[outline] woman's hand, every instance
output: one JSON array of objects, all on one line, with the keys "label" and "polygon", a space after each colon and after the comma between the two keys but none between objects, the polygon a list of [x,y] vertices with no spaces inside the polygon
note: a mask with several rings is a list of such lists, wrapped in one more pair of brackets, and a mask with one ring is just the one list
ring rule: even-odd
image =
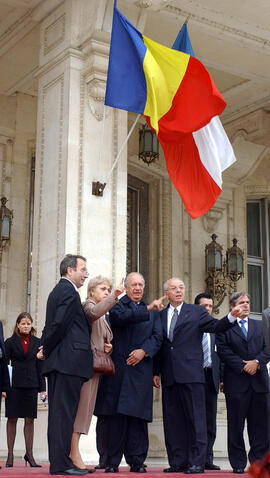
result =
[{"label": "woman's hand", "polygon": [[114,293],[114,295],[115,299],[125,291],[124,283],[124,279],[123,277],[119,285],[115,288]]},{"label": "woman's hand", "polygon": [[112,350],[113,346],[112,345],[109,341],[108,338],[106,342],[104,345],[104,352],[108,354],[110,354]]}]

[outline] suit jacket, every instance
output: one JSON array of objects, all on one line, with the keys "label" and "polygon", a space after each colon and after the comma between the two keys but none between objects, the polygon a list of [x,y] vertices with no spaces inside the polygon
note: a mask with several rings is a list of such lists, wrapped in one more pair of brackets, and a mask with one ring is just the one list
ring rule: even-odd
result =
[{"label": "suit jacket", "polygon": [[219,392],[220,376],[220,369],[221,367],[220,360],[217,353],[216,348],[216,339],[215,334],[211,333],[210,335],[211,355],[212,365],[211,370],[213,383],[217,394]]},{"label": "suit jacket", "polygon": [[[224,393],[245,392],[251,386],[255,392],[267,392],[269,387],[268,371],[266,365],[270,359],[270,355],[267,352],[263,335],[262,326],[262,322],[248,318],[248,337],[246,339],[240,327],[237,325],[232,329],[222,334],[218,334],[216,338],[218,354],[224,365]],[[243,370],[244,365],[243,360],[252,360],[255,359],[259,360],[260,367],[254,375],[250,375]]]},{"label": "suit jacket", "polygon": [[[117,413],[136,417],[150,421],[152,420],[153,390],[153,357],[160,347],[162,340],[162,335],[160,319],[157,311],[148,312],[146,304],[142,301],[137,307],[126,294],[110,311],[110,318],[113,335],[113,350],[111,356],[115,365],[116,373],[114,377],[103,376],[100,383],[97,399],[95,413],[97,415],[113,415]],[[125,363],[131,351],[141,348],[144,349],[147,355],[135,366],[130,366]]]},{"label": "suit jacket", "polygon": [[268,353],[270,353],[270,307],[267,307],[262,313],[262,320],[264,337]]},{"label": "suit jacket", "polygon": [[41,373],[42,362],[36,358],[36,356],[40,343],[40,339],[32,335],[30,337],[28,350],[26,355],[24,352],[20,337],[15,334],[5,341],[5,345],[7,360],[12,366],[12,387],[21,388],[37,388],[39,392],[46,390],[45,380]]},{"label": "suit jacket", "polygon": [[49,295],[47,303],[45,326],[42,335],[41,340],[45,357],[43,364],[43,374],[47,375],[51,372],[55,371],[64,374],[78,376],[87,379],[91,378],[93,374],[93,361],[90,343],[91,331],[91,326],[84,313],[79,295],[70,281],[62,278]]},{"label": "suit jacket", "polygon": [[1,320],[0,322],[0,345],[2,352],[2,357],[0,360],[0,392],[5,391],[7,391],[10,387],[10,382],[8,369],[7,364],[7,360],[5,350],[4,338],[3,333],[3,326]]},{"label": "suit jacket", "polygon": [[161,374],[162,386],[169,386],[175,383],[204,383],[205,381],[203,366],[202,337],[204,331],[213,333],[227,330],[233,326],[226,317],[220,320],[215,319],[209,315],[203,306],[183,303],[182,307],[175,326],[173,339],[172,343],[167,337],[167,317],[168,307],[161,312],[161,318],[163,333],[163,342],[160,350],[156,357],[154,367],[154,374],[157,375]]}]

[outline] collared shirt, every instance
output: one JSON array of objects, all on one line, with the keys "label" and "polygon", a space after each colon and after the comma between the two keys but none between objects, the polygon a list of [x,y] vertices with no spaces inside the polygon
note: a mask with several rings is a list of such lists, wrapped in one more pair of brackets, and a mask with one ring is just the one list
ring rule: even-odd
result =
[{"label": "collared shirt", "polygon": [[69,279],[66,277],[62,276],[61,278],[69,281],[74,287],[77,293],[78,291],[78,289],[76,285],[74,284],[76,283],[74,283]]},{"label": "collared shirt", "polygon": [[[244,317],[245,323],[243,324],[247,332],[248,332],[248,318],[246,317],[245,319]],[[237,322],[240,328],[242,327],[242,323],[241,325],[240,320],[244,320],[243,319],[237,318]]]},{"label": "collared shirt", "polygon": [[170,304],[168,309],[167,316],[167,335],[169,336],[170,325],[171,323],[172,318],[175,308],[177,309],[179,316],[183,303],[183,301],[181,304],[176,307],[174,307]]}]

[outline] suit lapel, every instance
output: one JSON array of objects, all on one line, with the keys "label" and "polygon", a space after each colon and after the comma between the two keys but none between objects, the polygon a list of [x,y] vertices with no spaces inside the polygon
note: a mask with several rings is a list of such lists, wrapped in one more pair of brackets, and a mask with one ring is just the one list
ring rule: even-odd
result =
[{"label": "suit lapel", "polygon": [[231,329],[233,333],[237,334],[241,339],[245,341],[247,340],[244,335],[244,334],[241,329],[238,323],[234,326],[236,327],[232,327],[232,329]]},{"label": "suit lapel", "polygon": [[167,320],[168,315],[169,305],[162,311],[161,316],[161,317],[163,332],[163,336],[167,338],[167,324],[168,318]]},{"label": "suit lapel", "polygon": [[247,340],[249,341],[250,339],[253,335],[255,331],[256,326],[253,320],[250,320],[248,317],[248,335]]},{"label": "suit lapel", "polygon": [[181,308],[180,313],[177,320],[174,331],[182,325],[184,321],[188,318],[189,314],[189,312],[186,303],[184,302]]}]

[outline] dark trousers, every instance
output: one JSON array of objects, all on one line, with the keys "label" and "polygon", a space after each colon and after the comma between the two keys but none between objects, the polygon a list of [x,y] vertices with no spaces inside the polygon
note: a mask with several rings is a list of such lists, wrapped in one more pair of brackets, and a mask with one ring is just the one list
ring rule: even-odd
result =
[{"label": "dark trousers", "polygon": [[205,403],[205,389],[204,384],[198,383],[184,384],[176,383],[171,386],[162,388],[163,418],[166,450],[167,448],[168,460],[170,465],[195,465],[204,466],[206,453],[207,441]]},{"label": "dark trousers", "polygon": [[263,458],[269,447],[269,433],[268,426],[269,422],[268,415],[268,393],[255,393],[250,386],[247,392],[239,393],[234,393],[226,394],[227,415],[228,423],[228,450],[229,460],[232,468],[245,468],[247,463],[247,456],[245,448],[244,437],[243,439],[245,421],[247,421],[247,428],[250,446],[248,456],[250,463]]},{"label": "dark trousers", "polygon": [[112,466],[119,466],[119,465],[124,454],[128,465],[134,465],[138,466],[143,464],[146,458],[149,444],[148,435],[148,428],[146,420],[135,417],[117,414],[112,416],[108,416],[108,464]]},{"label": "dark trousers", "polygon": [[212,373],[212,369],[205,369],[205,394],[206,412],[207,434],[207,449],[205,462],[208,464],[213,464],[213,448],[216,437],[216,426],[217,404],[217,393],[213,382]]},{"label": "dark trousers", "polygon": [[99,464],[102,465],[106,465],[108,462],[108,417],[106,416],[100,416],[97,418],[96,429],[96,445],[99,456]]},{"label": "dark trousers", "polygon": [[48,401],[49,405],[48,420],[48,443],[50,467],[50,472],[63,471],[73,467],[73,463],[69,457],[73,428],[80,396],[80,391],[84,380],[80,377],[67,375],[56,372],[51,372],[48,376]]}]

